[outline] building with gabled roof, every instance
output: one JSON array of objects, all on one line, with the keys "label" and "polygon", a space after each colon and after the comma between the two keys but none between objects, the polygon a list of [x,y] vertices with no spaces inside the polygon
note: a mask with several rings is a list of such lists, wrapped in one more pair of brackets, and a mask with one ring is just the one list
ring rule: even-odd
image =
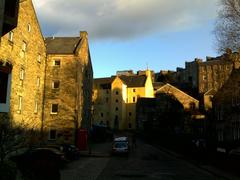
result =
[{"label": "building with gabled roof", "polygon": [[92,95],[92,85],[93,73],[90,53],[88,43],[88,37],[87,32],[80,32],[80,37],[49,37],[45,39],[47,52],[47,56],[45,90],[44,115],[44,127],[46,134],[46,139],[58,143],[69,143],[73,144],[77,142],[77,131],[81,128],[89,129],[91,125]]},{"label": "building with gabled roof", "polygon": [[183,106],[185,110],[198,109],[199,107],[199,100],[198,100],[182,91],[174,86],[173,86],[170,84],[167,83],[155,91],[155,95],[156,97],[160,94],[164,93],[165,94],[170,94],[176,98]]},{"label": "building with gabled roof", "polygon": [[40,131],[42,123],[42,110],[44,85],[45,69],[46,48],[45,47],[44,41],[35,11],[31,0],[19,1],[11,0],[13,1],[5,1],[6,9],[5,20],[11,18],[8,16],[12,15],[14,19],[17,17],[18,26],[13,26],[7,34],[5,34],[1,37],[0,48],[0,85],[1,89],[0,102],[0,113],[8,113],[13,124],[23,125],[25,129],[33,129],[37,131]]},{"label": "building with gabled roof", "polygon": [[17,27],[18,20],[19,2],[21,3],[24,1],[22,0],[1,0],[0,3],[0,37],[1,37],[6,34],[12,30]]},{"label": "building with gabled roof", "polygon": [[96,124],[104,124],[111,128],[120,130],[131,129],[136,129],[136,105],[138,98],[143,97],[154,97],[153,89],[151,71],[147,70],[146,69],[145,74],[142,71],[141,75],[133,74],[127,74],[129,75],[122,74],[118,74],[118,75],[106,78],[102,78],[94,79],[94,96],[93,94],[94,109],[93,122]]}]

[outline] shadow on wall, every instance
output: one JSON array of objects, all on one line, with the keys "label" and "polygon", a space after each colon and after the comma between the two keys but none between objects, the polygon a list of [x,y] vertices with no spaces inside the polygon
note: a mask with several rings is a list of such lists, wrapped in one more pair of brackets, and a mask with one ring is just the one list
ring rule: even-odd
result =
[{"label": "shadow on wall", "polygon": [[94,116],[93,123],[95,125],[103,125],[107,127],[115,130],[119,130],[122,127],[128,127],[127,122],[126,116],[127,110],[127,104],[131,104],[127,102],[127,91],[125,96],[125,93],[124,95],[122,89],[118,88],[114,88],[113,90],[110,83],[103,84],[105,83],[101,84],[98,90],[98,93],[96,99],[94,99],[94,105],[93,118]]}]

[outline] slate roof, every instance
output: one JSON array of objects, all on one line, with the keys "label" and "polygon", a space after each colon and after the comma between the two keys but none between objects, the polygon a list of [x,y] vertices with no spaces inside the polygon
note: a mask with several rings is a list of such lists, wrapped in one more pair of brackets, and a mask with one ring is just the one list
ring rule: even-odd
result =
[{"label": "slate roof", "polygon": [[146,75],[142,75],[138,76],[140,75],[136,76],[138,75],[134,76],[126,76],[122,75],[124,76],[119,76],[120,79],[129,87],[144,87],[145,85],[146,79],[147,79]]},{"label": "slate roof", "polygon": [[165,85],[167,83],[159,82],[153,82],[154,91],[155,90],[156,90]]},{"label": "slate roof", "polygon": [[94,83],[101,84],[105,84],[112,83],[112,82],[114,78],[110,77],[106,77],[108,78],[96,78],[94,79]]},{"label": "slate roof", "polygon": [[[145,85],[146,79],[147,79],[146,75],[139,75],[141,76],[137,75],[131,76],[121,75],[123,76],[118,76],[123,82],[123,83],[127,85],[127,87],[144,87]],[[117,76],[111,76],[113,77],[102,78],[98,78],[94,79],[94,84],[98,84],[102,85],[111,84],[116,77]]]},{"label": "slate roof", "polygon": [[94,82],[95,87],[96,85],[100,85],[101,88],[106,89],[111,89],[111,84],[114,78],[112,77],[109,77],[105,78],[97,78],[93,80]]},{"label": "slate roof", "polygon": [[45,38],[45,42],[47,50],[47,54],[72,54],[74,53],[77,46],[80,42],[80,37],[48,37],[49,38]]}]

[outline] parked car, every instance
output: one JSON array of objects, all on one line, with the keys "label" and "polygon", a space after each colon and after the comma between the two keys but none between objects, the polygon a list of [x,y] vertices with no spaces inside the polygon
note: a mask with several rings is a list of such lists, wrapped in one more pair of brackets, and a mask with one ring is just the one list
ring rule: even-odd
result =
[{"label": "parked car", "polygon": [[67,159],[74,160],[79,158],[80,156],[80,152],[78,148],[74,145],[70,144],[62,144],[64,145],[60,145],[62,146],[62,150],[64,153]]},{"label": "parked car", "polygon": [[229,151],[229,155],[231,156],[240,158],[240,147],[233,149]]},{"label": "parked car", "polygon": [[112,154],[121,154],[128,155],[129,153],[129,145],[128,138],[126,137],[117,137],[116,139],[115,137],[112,145]]},{"label": "parked car", "polygon": [[74,145],[70,144],[65,144],[57,145],[55,144],[51,145],[53,144],[49,144],[45,146],[48,147],[56,149],[62,152],[62,154],[63,152],[66,159],[71,160],[78,159],[80,156],[80,152],[78,148]]}]

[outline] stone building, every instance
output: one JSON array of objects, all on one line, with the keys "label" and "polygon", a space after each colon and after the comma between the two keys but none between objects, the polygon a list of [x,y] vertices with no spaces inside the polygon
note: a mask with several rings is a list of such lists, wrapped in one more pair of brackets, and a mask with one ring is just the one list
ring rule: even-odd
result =
[{"label": "stone building", "polygon": [[190,89],[192,90],[196,90],[198,94],[202,95],[213,88],[216,91],[221,88],[224,83],[229,77],[233,68],[234,67],[238,67],[240,62],[239,55],[238,51],[233,53],[228,49],[224,55],[215,58],[209,57],[206,58],[206,61],[202,61],[201,59],[195,59],[194,61],[185,63],[185,69],[177,69],[177,79],[180,84],[187,84]]},{"label": "stone building", "polygon": [[94,93],[93,97],[94,107],[94,123],[96,124],[101,123],[99,124],[104,124],[111,128],[123,130],[124,129],[136,129],[136,103],[140,97],[154,97],[153,91],[152,78],[151,71],[147,70],[146,69],[145,74],[141,71],[141,75],[133,74],[113,76],[108,78],[104,78],[94,79]]},{"label": "stone building", "polygon": [[[18,26],[3,36],[1,37],[0,48],[0,85],[1,89],[0,98],[0,112],[9,114],[9,116],[13,124],[23,125],[25,129],[41,131],[42,121],[42,111],[45,69],[45,65],[46,51],[44,41],[34,9],[33,5],[31,0],[19,1]],[[5,1],[6,5],[9,3],[14,3],[18,1]],[[6,15],[17,15],[10,12]],[[9,9],[8,5],[5,11],[14,9]],[[11,17],[5,16],[6,20]]]},{"label": "stone building", "polygon": [[229,78],[219,91],[216,94],[213,98],[213,110],[214,114],[213,118],[214,122],[214,126],[216,130],[216,139],[218,143],[218,145],[223,146],[230,148],[233,146],[239,146],[240,138],[240,83],[240,69],[233,69],[231,74]]},{"label": "stone building", "polygon": [[162,94],[170,94],[176,98],[182,105],[186,111],[191,110],[199,109],[199,102],[198,100],[194,98],[177,88],[167,83],[155,91],[155,96],[157,97]]},{"label": "stone building", "polygon": [[[0,37],[4,35],[15,28],[16,28],[18,19],[18,18],[19,0],[1,0],[0,3]],[[19,1],[22,2],[23,0]]]},{"label": "stone building", "polygon": [[74,143],[77,141],[76,137],[77,131],[81,128],[90,128],[91,123],[92,91],[92,85],[93,73],[89,48],[88,43],[88,37],[87,32],[80,32],[80,37],[50,37],[45,39],[47,51],[46,76],[45,88],[44,111],[44,129],[48,140],[59,143]]},{"label": "stone building", "polygon": [[155,90],[155,98],[140,98],[137,107],[137,115],[138,125],[139,129],[156,129],[160,130],[160,129],[164,130],[168,129],[176,133],[177,130],[186,133],[196,134],[200,135],[200,131],[203,131],[204,121],[204,116],[199,113],[199,101],[177,88],[167,83]]}]

